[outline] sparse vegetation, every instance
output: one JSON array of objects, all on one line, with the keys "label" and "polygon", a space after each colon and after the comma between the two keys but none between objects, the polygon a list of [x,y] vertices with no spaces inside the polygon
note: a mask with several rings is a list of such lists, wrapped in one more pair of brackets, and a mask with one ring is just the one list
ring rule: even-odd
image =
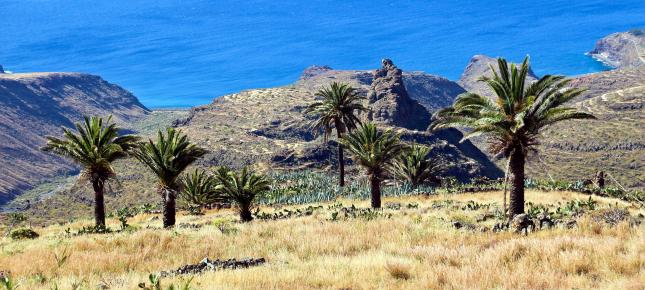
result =
[{"label": "sparse vegetation", "polygon": [[[385,197],[383,210],[371,210],[369,200],[339,200],[333,203],[313,204],[315,213],[292,219],[281,219],[250,223],[231,222],[234,209],[206,210],[202,217],[178,213],[177,222],[203,224],[198,230],[178,228],[174,231],[161,231],[154,228],[153,215],[141,213],[129,219],[129,223],[141,230],[130,232],[115,232],[99,236],[80,235],[61,239],[61,232],[69,226],[75,231],[88,222],[83,220],[61,226],[55,225],[40,229],[41,237],[35,240],[19,241],[0,239],[0,265],[12,274],[12,281],[23,289],[49,289],[54,282],[61,289],[70,289],[77,284],[87,288],[102,284],[116,290],[135,289],[144,281],[146,287],[150,287],[149,274],[190,264],[205,257],[266,257],[266,263],[255,268],[209,272],[187,277],[165,277],[159,284],[163,289],[171,285],[179,286],[192,276],[191,287],[205,290],[214,285],[227,289],[288,288],[295,284],[304,289],[372,288],[376,284],[386,289],[467,288],[471,287],[515,289],[552,288],[640,289],[642,285],[641,241],[645,238],[644,224],[630,225],[628,220],[645,212],[627,202],[607,197],[593,197],[591,202],[586,194],[563,191],[540,191],[528,189],[526,199],[534,206],[544,206],[554,215],[558,207],[569,207],[572,213],[583,207],[582,215],[568,216],[578,222],[570,229],[563,223],[522,236],[508,231],[492,232],[492,227],[502,219],[493,217],[478,222],[479,217],[502,207],[499,201],[500,191],[456,194],[443,193],[426,196]],[[330,220],[333,213],[352,205],[356,208],[390,215],[371,218],[367,215]],[[613,224],[605,222],[605,216],[613,220],[621,214],[608,212],[613,209],[624,209],[631,215]],[[472,224],[477,228],[453,228],[453,221]],[[67,259],[60,267],[52,253]],[[280,208],[292,211],[307,209],[300,206]],[[117,227],[119,222],[108,218],[108,226]],[[44,284],[33,278],[37,275],[48,278]],[[261,212],[271,212],[271,207],[261,206]]]}]

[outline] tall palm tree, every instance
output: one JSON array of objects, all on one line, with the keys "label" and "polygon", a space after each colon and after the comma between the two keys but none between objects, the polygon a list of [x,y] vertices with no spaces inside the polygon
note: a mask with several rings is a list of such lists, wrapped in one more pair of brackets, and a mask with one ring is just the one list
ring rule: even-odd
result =
[{"label": "tall palm tree", "polygon": [[386,172],[387,168],[391,167],[396,158],[403,148],[400,142],[399,135],[394,133],[390,130],[384,131],[379,130],[373,123],[365,123],[356,130],[346,135],[341,139],[341,143],[349,150],[355,163],[364,168],[370,180],[371,188],[371,207],[376,208],[381,208],[381,182]]},{"label": "tall palm tree", "polygon": [[183,176],[181,180],[182,189],[180,193],[181,198],[190,205],[199,207],[199,210],[206,205],[212,204],[223,200],[222,196],[216,189],[217,182],[214,177],[210,175],[201,169],[197,169]]},{"label": "tall palm tree", "polygon": [[215,178],[218,184],[217,189],[224,197],[236,203],[240,218],[242,222],[247,222],[253,219],[251,211],[254,199],[258,196],[270,190],[270,180],[265,176],[256,174],[245,167],[238,173],[226,167],[220,167],[215,174]]},{"label": "tall palm tree", "polygon": [[[323,139],[326,143],[334,127],[339,141],[345,133],[354,129],[361,122],[355,113],[367,110],[362,103],[365,98],[359,95],[357,91],[348,84],[344,83],[332,82],[328,87],[324,87],[315,94],[323,100],[313,103],[306,109],[305,113],[318,116],[312,125],[315,132],[323,131]],[[343,146],[339,142],[338,146],[339,178],[339,185],[344,187],[345,183],[344,157],[343,154]]]},{"label": "tall palm tree", "polygon": [[436,181],[437,179],[437,175],[442,169],[440,162],[430,156],[431,149],[430,147],[416,144],[412,144],[411,146],[405,148],[394,163],[391,169],[392,173],[397,177],[402,179],[410,184],[413,188],[417,188],[421,184],[429,180]]},{"label": "tall palm tree", "polygon": [[527,56],[519,68],[514,63],[510,67],[504,58],[498,58],[498,69],[496,70],[491,66],[493,73],[492,77],[481,77],[480,80],[486,83],[496,95],[495,102],[491,98],[472,93],[464,93],[457,98],[452,107],[446,108],[435,113],[431,129],[455,126],[464,126],[474,129],[463,138],[466,139],[483,134],[489,137],[490,151],[500,157],[508,158],[508,168],[507,175],[510,181],[510,196],[509,213],[510,217],[524,212],[524,193],[525,161],[528,153],[536,150],[541,132],[550,125],[561,121],[573,119],[595,119],[593,115],[561,106],[581,94],[583,90],[568,87],[569,81],[562,76],[546,75],[530,85],[525,83],[530,61]]},{"label": "tall palm tree", "polygon": [[151,139],[145,143],[141,143],[132,153],[140,162],[148,167],[157,177],[159,182],[158,187],[158,193],[162,196],[163,202],[163,223],[164,227],[171,227],[175,225],[176,205],[176,199],[180,186],[179,177],[182,172],[190,165],[205,154],[206,150],[191,143],[186,135],[173,128],[168,128],[165,135],[159,130],[156,142]]},{"label": "tall palm tree", "polygon": [[105,228],[104,186],[107,181],[116,175],[111,163],[128,155],[128,151],[135,146],[139,138],[131,135],[125,135],[119,136],[116,124],[111,122],[111,115],[105,120],[100,117],[91,117],[84,116],[84,123],[75,123],[76,133],[64,127],[64,140],[48,136],[46,146],[42,150],[69,158],[84,168],[83,176],[91,181],[95,196],[95,204],[94,211],[96,228]]}]

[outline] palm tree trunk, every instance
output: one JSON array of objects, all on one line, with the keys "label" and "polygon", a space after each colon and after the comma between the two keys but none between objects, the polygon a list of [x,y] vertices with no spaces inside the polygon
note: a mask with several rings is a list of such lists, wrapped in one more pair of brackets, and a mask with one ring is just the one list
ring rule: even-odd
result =
[{"label": "palm tree trunk", "polygon": [[164,228],[174,227],[176,219],[176,212],[175,190],[167,188],[162,189],[163,201],[163,224]]},{"label": "palm tree trunk", "polygon": [[371,176],[370,174],[371,192],[371,207],[374,208],[380,208],[381,206],[381,186],[380,181],[381,183],[380,176],[377,174],[372,174]]},{"label": "palm tree trunk", "polygon": [[240,216],[240,220],[243,222],[249,222],[253,220],[253,217],[250,208],[250,206],[240,206],[239,211]]},{"label": "palm tree trunk", "polygon": [[105,216],[104,193],[104,182],[98,179],[94,179],[96,180],[92,180],[92,184],[95,195],[95,204],[94,208],[95,222],[95,226],[98,228],[105,228],[106,223],[105,222]]},{"label": "palm tree trunk", "polygon": [[516,215],[524,213],[524,187],[525,167],[524,169],[525,161],[525,156],[521,149],[518,148],[512,151],[509,161],[509,176],[510,186],[509,209],[509,217],[512,218]]},{"label": "palm tree trunk", "polygon": [[339,120],[335,120],[335,125],[337,133],[338,141],[338,151],[339,173],[339,185],[340,187],[344,187],[345,183],[345,175],[343,147],[340,141],[345,130],[343,125]]}]

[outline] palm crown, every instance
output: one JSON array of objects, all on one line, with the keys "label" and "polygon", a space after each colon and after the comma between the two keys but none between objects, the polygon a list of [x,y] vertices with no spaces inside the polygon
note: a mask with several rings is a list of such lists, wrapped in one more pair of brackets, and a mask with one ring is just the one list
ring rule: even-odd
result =
[{"label": "palm crown", "polygon": [[190,165],[202,156],[206,154],[206,150],[191,143],[186,135],[173,128],[168,128],[165,135],[159,130],[156,142],[150,139],[147,143],[143,143],[132,153],[136,158],[150,169],[158,178],[161,186],[167,188],[176,189],[178,185],[177,179],[182,172]]},{"label": "palm crown", "polygon": [[403,148],[399,139],[399,135],[392,132],[391,130],[381,131],[373,123],[366,123],[353,132],[343,137],[341,142],[352,154],[354,162],[366,169],[368,175],[374,174],[378,175],[382,174],[387,167],[392,165],[396,156],[400,153]]},{"label": "palm crown", "polygon": [[270,181],[265,176],[256,174],[245,167],[238,173],[226,167],[220,167],[215,174],[215,178],[218,184],[216,189],[228,199],[237,203],[241,221],[249,221],[253,219],[250,211],[253,201],[257,196],[270,190]]},{"label": "palm crown", "polygon": [[310,105],[305,112],[308,114],[317,115],[318,117],[312,125],[314,130],[323,132],[323,136],[326,140],[331,133],[334,127],[342,133],[346,130],[352,130],[361,122],[354,113],[366,110],[362,103],[364,97],[360,96],[356,90],[348,84],[333,82],[329,86],[317,91],[316,96],[322,98],[322,101],[316,102]]},{"label": "palm crown", "polygon": [[410,146],[405,148],[391,168],[392,173],[396,176],[404,180],[414,187],[430,179],[436,179],[438,173],[442,168],[440,163],[429,156],[431,151],[431,147],[413,144]]},{"label": "palm crown", "polygon": [[184,176],[181,181],[182,185],[181,197],[187,202],[192,205],[202,206],[218,202],[223,200],[222,196],[216,191],[216,181],[214,177],[208,174],[204,170],[196,169]]},{"label": "palm crown", "polygon": [[529,61],[527,56],[519,68],[514,64],[509,67],[508,63],[502,58],[498,59],[499,72],[492,68],[493,76],[479,78],[493,90],[496,96],[495,102],[491,98],[472,93],[466,93],[459,96],[452,107],[441,110],[434,115],[435,121],[430,128],[441,128],[455,125],[469,127],[473,129],[464,139],[470,138],[482,134],[486,134],[491,137],[491,152],[505,157],[509,156],[514,149],[520,149],[524,154],[538,144],[538,136],[542,130],[549,125],[561,121],[571,119],[593,119],[593,115],[578,111],[574,108],[559,107],[580,95],[584,90],[573,88],[566,88],[570,81],[561,76],[547,75],[527,86],[525,81],[529,68]]},{"label": "palm crown", "polygon": [[139,138],[131,135],[118,136],[119,129],[115,123],[111,123],[111,116],[104,122],[103,118],[97,117],[91,117],[84,116],[84,122],[74,124],[78,132],[77,134],[66,128],[63,129],[65,139],[61,139],[49,136],[47,137],[47,144],[42,150],[51,152],[61,156],[67,157],[85,168],[85,173],[88,178],[97,178],[101,180],[105,180],[115,175],[111,163],[115,160],[126,157],[129,150],[134,147]]}]

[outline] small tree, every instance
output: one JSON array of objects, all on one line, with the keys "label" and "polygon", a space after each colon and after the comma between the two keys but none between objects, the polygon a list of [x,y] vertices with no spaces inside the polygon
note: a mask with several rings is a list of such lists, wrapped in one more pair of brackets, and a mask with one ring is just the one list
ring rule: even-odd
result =
[{"label": "small tree", "polygon": [[111,123],[111,116],[105,121],[100,117],[90,117],[84,116],[84,123],[76,123],[77,134],[64,127],[64,139],[60,139],[48,136],[47,144],[43,149],[44,151],[51,152],[70,159],[84,168],[82,176],[88,179],[92,185],[95,197],[95,206],[94,210],[95,220],[95,224],[97,228],[105,228],[104,186],[107,181],[116,176],[114,170],[111,165],[117,159],[125,158],[130,150],[134,147],[139,138],[131,135],[118,136],[119,128],[113,123]]},{"label": "small tree", "polygon": [[391,167],[394,161],[403,148],[400,142],[399,135],[394,133],[390,130],[384,131],[378,130],[374,124],[370,123],[366,123],[352,132],[344,136],[341,141],[344,146],[349,150],[355,163],[364,168],[370,180],[371,188],[371,204],[373,208],[381,208],[381,183],[387,168]]},{"label": "small tree", "polygon": [[390,171],[397,177],[409,183],[413,188],[417,188],[421,184],[427,181],[438,182],[438,177],[437,176],[443,167],[439,161],[440,160],[430,157],[431,147],[416,144],[412,144],[411,146],[405,148],[397,158]]},{"label": "small tree", "polygon": [[186,135],[173,128],[168,128],[165,135],[159,130],[156,142],[151,139],[146,143],[142,143],[132,154],[143,164],[147,166],[158,178],[158,193],[162,196],[163,202],[163,223],[166,228],[171,227],[175,225],[176,206],[176,197],[179,191],[180,184],[178,180],[181,173],[190,165],[205,154],[206,150],[191,143]]},{"label": "small tree", "polygon": [[491,66],[492,77],[481,77],[480,81],[485,82],[496,95],[487,97],[472,93],[464,93],[457,98],[452,107],[446,108],[435,113],[430,129],[458,126],[474,129],[464,139],[484,134],[489,137],[491,153],[508,159],[507,174],[510,184],[510,200],[509,213],[510,217],[524,213],[524,193],[525,165],[527,154],[532,151],[536,151],[541,132],[555,123],[567,120],[580,119],[596,119],[593,115],[563,106],[568,102],[581,94],[584,90],[568,87],[569,81],[562,76],[545,75],[533,84],[526,84],[526,77],[529,70],[529,60],[527,56],[519,68],[514,63],[510,67],[504,58],[498,58],[497,70]]},{"label": "small tree", "polygon": [[245,167],[238,173],[226,167],[220,167],[217,171],[215,177],[217,181],[217,191],[229,200],[235,202],[242,222],[247,222],[253,219],[251,211],[254,199],[258,196],[265,193],[270,190],[270,180],[265,176],[256,174]]},{"label": "small tree", "polygon": [[182,178],[182,189],[180,195],[183,200],[190,206],[197,207],[201,213],[201,210],[204,206],[223,201],[224,199],[222,195],[216,190],[217,183],[215,178],[204,171],[200,169],[196,169],[189,173]]},{"label": "small tree", "polygon": [[[305,112],[306,114],[315,115],[317,118],[312,126],[315,132],[323,131],[323,140],[326,142],[334,127],[339,141],[346,132],[353,130],[360,121],[356,115],[356,113],[367,110],[362,104],[364,97],[360,96],[356,90],[348,84],[344,84],[333,82],[329,86],[317,91],[316,96],[322,98],[322,100],[314,103],[309,106]],[[343,147],[339,142],[338,147],[339,177],[339,184],[341,187],[345,185],[345,177]]]}]

